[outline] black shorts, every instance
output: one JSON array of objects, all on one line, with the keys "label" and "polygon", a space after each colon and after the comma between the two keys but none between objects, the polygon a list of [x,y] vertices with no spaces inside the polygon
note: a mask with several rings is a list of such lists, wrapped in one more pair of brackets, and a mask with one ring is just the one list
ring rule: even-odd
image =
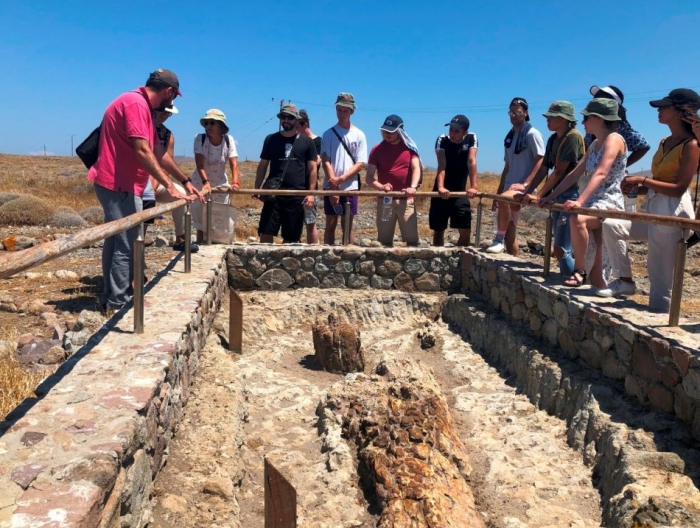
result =
[{"label": "black shorts", "polygon": [[[144,211],[151,208],[154,208],[156,204],[156,200],[143,200],[143,209]],[[150,225],[154,224],[155,220],[155,218],[151,218],[151,219],[145,221],[144,224]]]},{"label": "black shorts", "polygon": [[304,207],[303,205],[304,197],[288,196],[279,196],[273,201],[264,203],[260,218],[258,233],[260,235],[266,235],[277,236],[281,227],[281,234],[284,242],[300,242],[304,224]]},{"label": "black shorts", "polygon": [[432,231],[443,231],[447,228],[449,219],[449,227],[457,229],[471,229],[471,208],[469,199],[465,197],[444,199],[437,197],[432,197],[429,213],[429,226]]}]

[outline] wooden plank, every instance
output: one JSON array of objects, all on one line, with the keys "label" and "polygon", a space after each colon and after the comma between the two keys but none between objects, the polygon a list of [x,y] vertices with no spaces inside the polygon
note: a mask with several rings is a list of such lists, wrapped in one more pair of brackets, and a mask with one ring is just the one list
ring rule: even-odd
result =
[{"label": "wooden plank", "polygon": [[296,528],[297,524],[296,504],[297,504],[296,490],[280,472],[264,457],[265,504],[265,528]]},{"label": "wooden plank", "polygon": [[229,351],[241,354],[242,352],[243,311],[243,303],[242,299],[236,290],[230,287],[229,288]]}]

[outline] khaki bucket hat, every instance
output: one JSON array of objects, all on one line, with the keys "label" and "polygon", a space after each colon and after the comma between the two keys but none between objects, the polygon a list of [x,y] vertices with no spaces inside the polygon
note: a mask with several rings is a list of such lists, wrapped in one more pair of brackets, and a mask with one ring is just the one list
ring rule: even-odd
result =
[{"label": "khaki bucket hat", "polygon": [[226,122],[226,116],[221,110],[217,109],[210,109],[206,112],[204,117],[200,119],[200,123],[204,128],[204,122],[210,120],[214,120],[218,121],[222,123],[222,129],[224,134],[228,134],[229,128]]}]

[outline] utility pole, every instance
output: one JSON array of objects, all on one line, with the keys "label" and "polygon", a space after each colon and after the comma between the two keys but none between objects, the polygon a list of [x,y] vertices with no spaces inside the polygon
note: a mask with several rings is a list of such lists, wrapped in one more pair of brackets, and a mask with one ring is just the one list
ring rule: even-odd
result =
[{"label": "utility pole", "polygon": [[73,156],[75,155],[74,150],[74,138],[76,134],[72,134],[70,135],[71,141],[71,148],[70,155]]},{"label": "utility pole", "polygon": [[43,146],[44,156],[47,157],[46,150],[46,148],[45,143]]}]

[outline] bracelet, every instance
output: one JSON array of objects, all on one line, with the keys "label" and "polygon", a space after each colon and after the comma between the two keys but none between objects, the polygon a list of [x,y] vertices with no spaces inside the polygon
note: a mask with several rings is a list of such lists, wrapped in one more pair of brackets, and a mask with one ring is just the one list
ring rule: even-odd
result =
[{"label": "bracelet", "polygon": [[648,178],[649,177],[644,177],[643,181],[641,185],[642,187],[646,187],[646,181]]},{"label": "bracelet", "polygon": [[180,183],[183,185],[185,185],[192,182],[191,178],[187,177],[189,178],[187,178]]},{"label": "bracelet", "polygon": [[202,184],[205,185],[210,182],[209,181],[208,179],[207,179],[202,179]]}]

